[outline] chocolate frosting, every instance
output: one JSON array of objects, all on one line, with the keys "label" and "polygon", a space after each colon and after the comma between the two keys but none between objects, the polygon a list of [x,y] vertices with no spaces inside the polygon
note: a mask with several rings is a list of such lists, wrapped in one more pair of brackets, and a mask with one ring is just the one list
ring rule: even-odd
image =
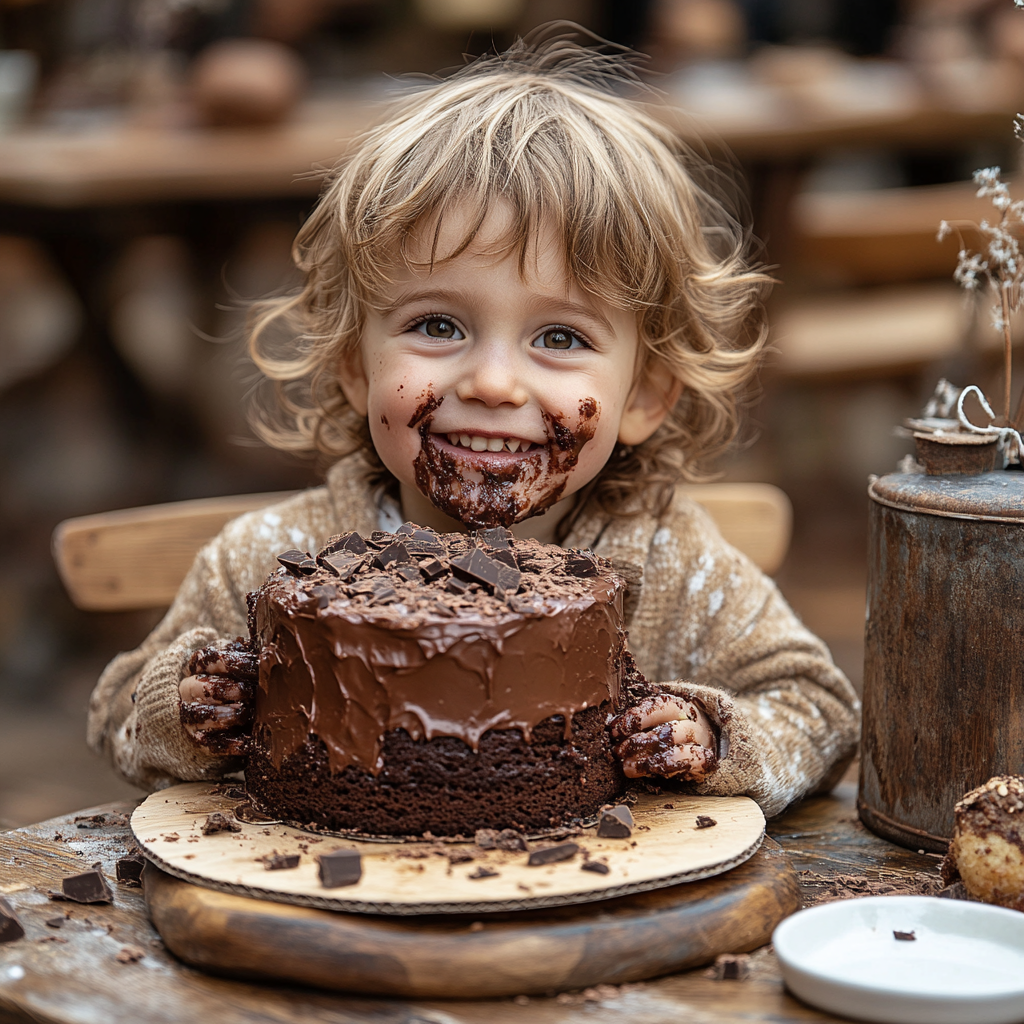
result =
[{"label": "chocolate frosting", "polygon": [[381,748],[386,731],[402,728],[414,738],[457,737],[475,750],[487,730],[520,728],[527,739],[538,724],[553,715],[563,715],[568,738],[573,713],[595,705],[617,706],[621,679],[623,582],[604,560],[583,552],[565,553],[562,549],[488,531],[478,535],[440,535],[409,525],[396,535],[373,534],[355,572],[348,554],[357,545],[349,534],[332,540],[316,559],[318,569],[310,575],[292,567],[276,570],[256,595],[254,631],[261,647],[255,737],[277,767],[313,734],[325,743],[333,771],[353,765],[376,774],[382,769]]}]

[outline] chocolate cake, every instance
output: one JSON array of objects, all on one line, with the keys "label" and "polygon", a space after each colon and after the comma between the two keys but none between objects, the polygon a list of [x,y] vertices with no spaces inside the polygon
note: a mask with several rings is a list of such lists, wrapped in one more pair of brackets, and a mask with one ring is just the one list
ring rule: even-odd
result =
[{"label": "chocolate cake", "polygon": [[315,556],[294,550],[280,556],[281,566],[250,599],[251,627],[261,653],[254,730],[246,771],[247,787],[257,809],[273,817],[326,829],[388,834],[472,835],[478,828],[542,830],[591,814],[621,791],[625,782],[611,749],[606,724],[619,705],[626,659],[622,621],[624,582],[603,558],[520,539],[499,527],[470,534],[441,534],[406,523],[395,533],[337,535]]}]

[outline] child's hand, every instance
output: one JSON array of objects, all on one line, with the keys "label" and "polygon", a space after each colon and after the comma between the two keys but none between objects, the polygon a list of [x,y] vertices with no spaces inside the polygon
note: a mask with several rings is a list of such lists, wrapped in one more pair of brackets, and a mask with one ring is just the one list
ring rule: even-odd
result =
[{"label": "child's hand", "polygon": [[248,643],[239,638],[234,641],[213,645],[196,651],[190,659],[186,676],[179,683],[180,715],[183,728],[193,741],[210,753],[226,756],[238,756],[245,752],[252,715],[252,710],[258,673],[258,659]]},{"label": "child's hand", "polygon": [[717,742],[714,730],[706,714],[693,702],[666,693],[644,699],[615,718],[610,725],[613,740],[620,741],[614,752],[621,759],[625,775],[630,778],[653,776],[680,778],[686,781],[700,782],[718,766]]}]

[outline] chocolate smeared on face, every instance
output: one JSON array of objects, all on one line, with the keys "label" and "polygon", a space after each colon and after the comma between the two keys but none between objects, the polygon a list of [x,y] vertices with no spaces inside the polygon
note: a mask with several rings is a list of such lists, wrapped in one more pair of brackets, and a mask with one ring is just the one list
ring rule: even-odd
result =
[{"label": "chocolate smeared on face", "polygon": [[507,468],[487,469],[468,466],[463,458],[442,447],[431,430],[432,414],[442,402],[429,392],[408,424],[419,429],[422,447],[413,464],[417,487],[434,505],[451,518],[465,523],[475,529],[501,526],[506,528],[545,511],[561,498],[583,448],[595,435],[599,418],[599,404],[590,397],[580,400],[575,430],[566,426],[562,415],[543,413],[548,441],[543,447],[511,461]]}]

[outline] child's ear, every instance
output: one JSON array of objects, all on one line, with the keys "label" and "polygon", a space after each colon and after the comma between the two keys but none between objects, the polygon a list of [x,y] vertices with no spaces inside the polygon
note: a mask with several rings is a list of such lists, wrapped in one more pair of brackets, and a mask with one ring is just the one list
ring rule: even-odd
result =
[{"label": "child's ear", "polygon": [[677,401],[682,391],[683,383],[665,370],[650,367],[641,376],[630,393],[620,422],[618,439],[621,444],[634,447],[644,442],[658,429]]},{"label": "child's ear", "polygon": [[338,375],[340,387],[353,410],[360,416],[366,416],[368,411],[368,382],[363,365],[360,351],[358,347],[342,355],[338,363]]}]

